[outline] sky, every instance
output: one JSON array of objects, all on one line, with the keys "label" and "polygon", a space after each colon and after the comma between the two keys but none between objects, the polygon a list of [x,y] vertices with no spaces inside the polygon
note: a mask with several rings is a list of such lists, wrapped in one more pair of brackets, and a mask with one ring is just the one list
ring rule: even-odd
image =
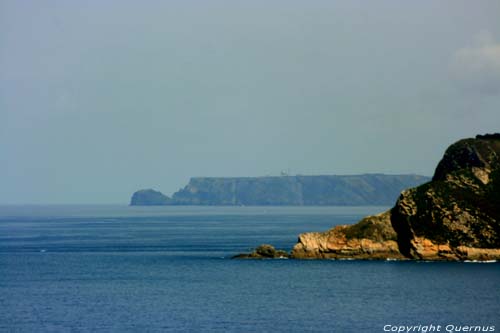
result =
[{"label": "sky", "polygon": [[279,175],[281,171],[304,175],[378,173],[431,175],[447,146],[460,139],[483,133],[500,132],[500,1],[490,1],[297,1],[293,0],[163,1],[90,0],[86,1],[0,0],[0,204],[126,204],[135,190],[152,187],[169,195],[186,185],[191,176],[254,176]]}]

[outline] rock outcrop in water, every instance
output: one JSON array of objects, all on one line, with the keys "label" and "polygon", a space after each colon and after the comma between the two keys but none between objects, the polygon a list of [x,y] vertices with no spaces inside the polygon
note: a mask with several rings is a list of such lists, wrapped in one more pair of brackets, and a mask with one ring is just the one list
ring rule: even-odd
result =
[{"label": "rock outcrop in water", "polygon": [[134,193],[131,199],[130,205],[135,206],[148,206],[167,205],[172,200],[167,196],[166,196],[160,192],[152,189],[143,189],[145,190],[140,190]]},{"label": "rock outcrop in water", "polygon": [[417,187],[402,192],[394,207],[383,214],[367,217],[353,226],[338,226],[326,232],[301,234],[292,252],[293,258],[335,258],[380,259],[400,258],[434,260],[500,260],[500,134],[489,134],[459,141],[449,147],[437,167],[432,181]]},{"label": "rock outcrop in water", "polygon": [[277,250],[271,245],[267,244],[263,244],[259,246],[254,250],[250,253],[239,254],[233,257],[233,259],[282,259],[290,257],[287,252],[283,250]]},{"label": "rock outcrop in water", "polygon": [[202,177],[192,178],[187,186],[172,195],[172,199],[165,204],[174,205],[244,205],[248,206],[257,205],[278,205],[298,206],[319,205],[323,206],[368,205],[391,205],[403,189],[422,184],[431,178],[415,175],[399,175],[366,174],[362,175],[338,176],[334,175],[316,176],[247,177]]}]

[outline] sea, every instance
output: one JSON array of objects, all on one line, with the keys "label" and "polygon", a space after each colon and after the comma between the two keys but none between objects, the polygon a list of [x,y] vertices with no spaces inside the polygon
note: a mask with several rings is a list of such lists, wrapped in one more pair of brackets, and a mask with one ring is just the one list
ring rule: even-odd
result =
[{"label": "sea", "polygon": [[326,230],[336,225],[354,223],[366,215],[384,211],[389,207],[209,207],[187,206],[143,207],[90,205],[86,206],[0,206],[0,332],[406,332],[407,327],[416,332],[455,332],[500,331],[500,263],[330,260],[295,260],[289,259],[235,260],[230,257],[265,243],[290,251],[301,232]]}]

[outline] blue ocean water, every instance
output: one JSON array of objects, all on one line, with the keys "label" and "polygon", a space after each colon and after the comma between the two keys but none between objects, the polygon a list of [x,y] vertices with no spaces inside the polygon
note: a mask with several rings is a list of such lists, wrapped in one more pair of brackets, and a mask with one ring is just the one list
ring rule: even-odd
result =
[{"label": "blue ocean water", "polygon": [[464,325],[495,326],[495,331],[500,331],[500,264],[409,262],[261,260],[229,260],[232,255],[246,251],[262,243],[270,243],[290,251],[300,232],[325,230],[337,224],[354,223],[365,215],[383,211],[387,207],[137,207],[115,206],[2,206],[0,212],[0,331],[15,332],[278,332],[384,332],[384,325],[440,325],[456,331]]}]

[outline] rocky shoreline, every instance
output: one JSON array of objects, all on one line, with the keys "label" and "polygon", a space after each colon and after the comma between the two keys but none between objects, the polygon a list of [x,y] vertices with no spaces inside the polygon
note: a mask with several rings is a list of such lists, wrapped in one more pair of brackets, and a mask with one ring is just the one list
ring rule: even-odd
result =
[{"label": "rocky shoreline", "polygon": [[444,261],[487,261],[500,260],[500,133],[496,134],[479,135],[472,139],[463,139],[450,146],[439,163],[432,181],[417,187],[403,191],[393,208],[380,214],[366,217],[356,224],[352,225],[337,226],[325,232],[312,232],[301,234],[289,257],[296,259],[350,259],[373,260],[421,260]]},{"label": "rocky shoreline", "polygon": [[390,259],[406,259],[398,250],[397,235],[390,224],[389,213],[384,213],[367,217],[356,224],[351,226],[345,225],[337,226],[325,232],[316,232],[306,233],[299,235],[298,243],[294,247],[290,255],[292,258],[299,259],[377,259],[381,260]]}]

